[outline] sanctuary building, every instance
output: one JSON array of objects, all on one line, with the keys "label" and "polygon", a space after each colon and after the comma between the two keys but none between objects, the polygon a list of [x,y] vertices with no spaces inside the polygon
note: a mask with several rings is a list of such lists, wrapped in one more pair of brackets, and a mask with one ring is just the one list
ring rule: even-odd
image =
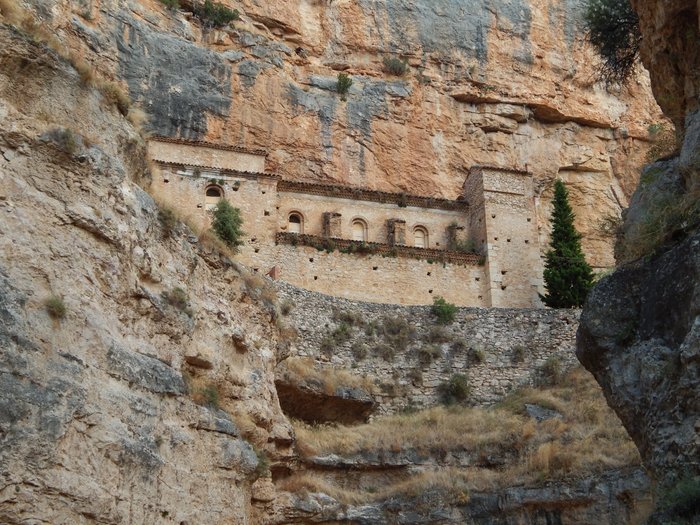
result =
[{"label": "sanctuary building", "polygon": [[231,146],[155,137],[149,141],[149,155],[154,168],[151,182],[154,193],[194,224],[205,227],[211,223],[211,211],[222,198],[241,210],[245,235],[237,259],[255,270],[305,289],[355,300],[399,304],[431,304],[437,295],[456,305],[486,307],[540,307],[538,293],[542,291],[542,266],[536,221],[532,174],[524,171],[490,166],[474,166],[465,175],[462,195],[456,200],[371,190],[366,188],[287,180],[266,170],[266,152]]}]

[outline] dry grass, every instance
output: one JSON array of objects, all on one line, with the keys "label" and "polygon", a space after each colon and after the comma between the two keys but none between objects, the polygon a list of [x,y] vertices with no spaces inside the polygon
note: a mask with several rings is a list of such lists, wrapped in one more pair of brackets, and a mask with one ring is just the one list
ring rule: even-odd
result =
[{"label": "dry grass", "polygon": [[[424,452],[471,451],[478,456],[499,454],[507,460],[508,467],[477,473],[475,469],[467,469],[467,477],[474,483],[504,486],[513,483],[531,483],[545,479],[583,476],[608,469],[640,464],[638,453],[615,414],[607,406],[599,388],[590,374],[581,368],[572,371],[558,385],[540,390],[526,389],[511,396],[498,406],[486,409],[472,408],[434,408],[412,414],[385,417],[368,424],[353,427],[337,426],[313,426],[294,421],[300,454],[307,456],[334,454],[346,455],[363,452],[398,451],[412,449]],[[561,412],[562,418],[537,422],[525,414],[524,403],[540,405]]]},{"label": "dry grass", "polygon": [[129,110],[127,118],[134,128],[143,134],[143,130],[144,126],[148,121],[148,115],[144,111],[139,108],[132,106]]},{"label": "dry grass", "polygon": [[621,262],[629,262],[651,254],[660,247],[676,238],[680,231],[691,231],[697,228],[700,223],[700,188],[692,188],[682,195],[669,194],[664,198],[659,198],[653,207],[649,207],[646,218],[625,233],[618,244],[616,255]]},{"label": "dry grass", "polygon": [[353,427],[335,426],[310,426],[299,422],[295,422],[298,441],[306,455],[349,454],[372,450],[385,450],[398,451],[412,449],[427,452],[437,450],[449,450],[482,448],[488,445],[513,443],[519,436],[519,429],[522,425],[522,418],[511,414],[506,415],[499,412],[469,408],[450,408],[438,407],[409,414],[399,415],[378,419],[371,423]]},{"label": "dry grass", "polygon": [[289,376],[293,379],[318,382],[322,385],[322,389],[329,395],[334,395],[338,387],[360,388],[370,393],[374,393],[375,389],[374,383],[366,376],[358,376],[346,370],[341,369],[321,367],[310,358],[304,358],[294,357],[285,360],[283,365]]},{"label": "dry grass", "polygon": [[95,87],[102,93],[106,100],[115,106],[123,116],[128,116],[131,101],[127,93],[118,83],[109,80],[99,79],[93,67],[71,51],[55,36],[55,32],[35,17],[32,12],[18,5],[15,0],[0,0],[0,19],[14,26],[25,33],[35,42],[44,44],[70,63],[76,69],[83,84],[89,87]]},{"label": "dry grass", "polygon": [[386,486],[378,490],[353,490],[337,486],[327,482],[317,476],[306,473],[299,473],[283,480],[278,485],[278,489],[300,495],[312,493],[324,493],[345,504],[361,504],[373,501],[380,501],[392,497],[402,496],[415,498],[419,497],[429,491],[439,491],[457,504],[466,504],[469,500],[469,487],[472,483],[468,476],[458,469],[447,468],[437,471],[431,470],[418,473],[401,482]]}]

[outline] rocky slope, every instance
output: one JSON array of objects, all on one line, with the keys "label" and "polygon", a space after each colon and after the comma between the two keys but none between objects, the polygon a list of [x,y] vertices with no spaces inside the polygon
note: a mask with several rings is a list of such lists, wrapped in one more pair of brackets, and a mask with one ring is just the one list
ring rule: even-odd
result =
[{"label": "rocky slope", "polygon": [[[647,166],[623,225],[618,254],[627,264],[596,286],[585,306],[578,335],[578,357],[601,384],[611,407],[617,412],[637,445],[658,489],[667,516],[658,517],[654,523],[696,523],[700,516],[700,461],[700,343],[697,332],[700,309],[698,302],[700,227],[700,214],[697,188],[700,144],[699,123],[696,95],[700,86],[694,66],[698,55],[698,15],[696,2],[633,2],[638,12],[643,33],[643,59],[651,73],[656,95],[662,107],[681,127],[682,146],[678,156]],[[686,495],[686,507],[663,502],[675,485]]]},{"label": "rocky slope", "polygon": [[[149,127],[159,134],[199,138],[265,148],[270,152],[270,166],[287,178],[335,181],[372,188],[457,198],[468,167],[479,163],[531,169],[538,181],[537,206],[544,241],[547,237],[551,179],[560,175],[569,185],[588,253],[594,266],[612,266],[611,240],[598,227],[603,218],[619,215],[633,189],[648,145],[647,127],[662,119],[650,95],[648,77],[642,73],[631,86],[610,94],[595,82],[593,54],[584,45],[580,24],[581,0],[510,0],[463,2],[452,0],[333,1],[289,0],[278,2],[226,1],[243,14],[232,30],[206,30],[187,12],[188,2],[182,1],[183,11],[169,11],[157,0],[80,0],[26,0],[89,64],[127,85],[131,96],[150,116]],[[382,72],[384,57],[407,59],[408,72],[401,77]],[[346,70],[354,79],[346,102],[334,92],[337,72]]]},{"label": "rocky slope", "polygon": [[[0,344],[0,523],[250,523],[254,498],[253,483],[265,470],[258,461],[265,453],[274,463],[287,460],[292,431],[279,408],[272,373],[279,339],[268,308],[230,262],[199,244],[181,225],[165,236],[154,200],[130,180],[144,170],[141,138],[96,89],[80,88],[77,72],[53,51],[2,25],[0,33]],[[64,126],[79,127],[80,134],[68,132]]]}]

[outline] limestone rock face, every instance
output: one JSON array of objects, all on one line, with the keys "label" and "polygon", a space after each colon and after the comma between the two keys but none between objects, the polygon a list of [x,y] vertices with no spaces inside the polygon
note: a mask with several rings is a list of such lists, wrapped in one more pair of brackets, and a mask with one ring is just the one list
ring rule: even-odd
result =
[{"label": "limestone rock face", "polygon": [[[617,412],[637,446],[655,481],[666,489],[685,477],[700,474],[700,404],[698,356],[700,345],[697,334],[699,323],[698,286],[700,282],[700,237],[698,233],[697,184],[700,165],[698,158],[700,139],[697,100],[698,15],[696,2],[687,1],[643,2],[632,0],[639,15],[643,38],[642,57],[650,71],[655,94],[665,112],[679,125],[683,139],[679,155],[646,167],[621,229],[622,236],[618,248],[618,259],[627,264],[599,283],[591,293],[584,309],[578,334],[578,357],[601,384],[609,404]],[[653,523],[668,523],[663,516]]]},{"label": "limestone rock face", "polygon": [[608,402],[617,413],[638,447],[643,459],[662,484],[670,484],[684,473],[700,473],[700,390],[700,358],[698,284],[700,280],[700,236],[696,234],[677,246],[647,263],[641,263],[620,269],[605,279],[593,290],[582,315],[578,336],[578,357],[603,387]]},{"label": "limestone rock face", "polygon": [[632,0],[632,5],[638,14],[643,37],[641,51],[642,61],[651,74],[653,92],[664,113],[672,119],[678,130],[684,130],[686,114],[698,108],[698,96],[700,88],[700,48],[696,45],[700,36],[698,3],[694,0]]},{"label": "limestone rock face", "polygon": [[[231,262],[203,249],[181,226],[165,236],[154,200],[129,179],[143,170],[143,144],[122,116],[94,89],[81,88],[75,71],[53,52],[3,25],[0,29],[0,279],[0,486],[0,523],[250,523],[252,484],[257,476],[258,456],[250,442],[253,438],[273,462],[287,460],[291,430],[279,407],[272,377],[278,338],[268,310],[241,293],[241,276]],[[241,350],[235,336],[240,334],[254,352]],[[179,303],[170,298],[177,287],[186,297]],[[53,318],[45,303],[54,297]]]},{"label": "limestone rock face", "polygon": [[[74,49],[101,70],[127,84],[131,96],[150,116],[148,127],[157,133],[265,148],[270,152],[269,165],[285,178],[338,182],[377,189],[458,198],[468,168],[479,163],[532,170],[537,180],[536,203],[543,247],[547,240],[551,181],[557,176],[568,182],[586,251],[593,266],[612,266],[612,242],[598,227],[603,218],[619,215],[635,185],[648,142],[647,126],[663,119],[651,96],[648,76],[644,73],[619,92],[609,92],[595,81],[595,56],[584,44],[581,26],[582,0],[478,0],[429,0],[333,1],[289,0],[269,2],[246,0],[224,2],[242,13],[232,29],[205,29],[186,11],[169,11],[158,0],[109,0],[92,7],[69,6],[67,2],[31,0],[37,10]],[[354,80],[345,102],[335,91],[338,71],[346,71]],[[406,60],[407,73],[399,77],[383,71],[385,57]]]}]

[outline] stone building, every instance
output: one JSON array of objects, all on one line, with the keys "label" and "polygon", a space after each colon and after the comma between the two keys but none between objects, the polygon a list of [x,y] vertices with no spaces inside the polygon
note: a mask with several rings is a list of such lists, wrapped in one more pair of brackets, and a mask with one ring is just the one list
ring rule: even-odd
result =
[{"label": "stone building", "polygon": [[461,198],[450,200],[346,186],[286,180],[265,170],[266,152],[202,142],[155,138],[149,142],[149,154],[154,166],[152,184],[153,192],[191,222],[205,228],[211,220],[210,211],[222,197],[241,210],[246,235],[239,256],[240,261],[258,271],[306,289],[355,300],[399,304],[430,304],[437,295],[460,306],[505,307],[530,307],[539,305],[538,292],[542,292],[542,267],[536,220],[532,176],[527,171],[476,165],[466,173]]}]

